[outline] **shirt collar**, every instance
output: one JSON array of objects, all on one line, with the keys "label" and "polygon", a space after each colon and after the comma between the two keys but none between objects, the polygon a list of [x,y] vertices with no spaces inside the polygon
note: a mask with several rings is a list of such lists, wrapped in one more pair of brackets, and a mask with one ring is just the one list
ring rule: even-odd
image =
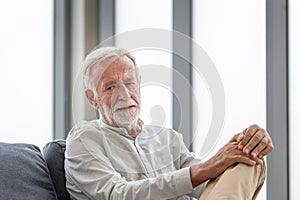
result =
[{"label": "shirt collar", "polygon": [[[127,130],[125,128],[121,127],[115,127],[107,124],[100,119],[100,123],[102,126],[103,127],[108,129],[121,135],[130,139],[134,140],[134,138],[133,138],[129,135]],[[137,137],[141,134],[141,132],[138,136],[137,134]]]}]

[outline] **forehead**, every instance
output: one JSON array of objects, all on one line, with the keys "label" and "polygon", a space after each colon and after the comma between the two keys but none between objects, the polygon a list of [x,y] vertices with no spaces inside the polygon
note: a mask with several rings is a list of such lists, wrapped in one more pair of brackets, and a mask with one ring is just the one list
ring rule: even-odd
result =
[{"label": "forehead", "polygon": [[114,61],[107,66],[99,80],[99,82],[104,81],[109,81],[109,80],[123,77],[124,75],[133,72],[131,73],[135,73],[135,66],[132,60],[126,56],[123,56],[118,59]]}]

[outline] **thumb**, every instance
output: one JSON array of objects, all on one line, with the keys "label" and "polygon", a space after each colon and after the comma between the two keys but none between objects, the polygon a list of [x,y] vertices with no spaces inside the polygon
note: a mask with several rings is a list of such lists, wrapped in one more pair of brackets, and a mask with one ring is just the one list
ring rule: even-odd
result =
[{"label": "thumb", "polygon": [[244,137],[243,133],[237,133],[239,134],[235,134],[230,141],[231,142],[240,142],[243,138]]}]

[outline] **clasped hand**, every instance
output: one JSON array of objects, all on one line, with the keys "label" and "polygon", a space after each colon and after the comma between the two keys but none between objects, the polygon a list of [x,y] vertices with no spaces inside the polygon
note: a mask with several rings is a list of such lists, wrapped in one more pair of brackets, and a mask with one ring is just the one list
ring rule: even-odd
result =
[{"label": "clasped hand", "polygon": [[263,157],[268,154],[273,150],[274,146],[271,138],[266,131],[255,124],[248,127],[244,131],[233,136],[233,138],[226,144],[210,159],[206,162],[200,165],[208,170],[208,178],[214,178],[219,175],[223,172],[229,167],[236,163],[243,163],[251,166],[260,164],[264,164]]},{"label": "clasped hand", "polygon": [[236,134],[232,139],[232,142],[236,141],[238,144],[238,149],[242,151],[247,155],[254,159],[260,163],[261,163],[260,160],[264,158],[263,157],[271,152],[274,148],[274,146],[272,140],[270,136],[264,129],[259,127],[259,126],[255,124],[250,126],[241,133]]}]

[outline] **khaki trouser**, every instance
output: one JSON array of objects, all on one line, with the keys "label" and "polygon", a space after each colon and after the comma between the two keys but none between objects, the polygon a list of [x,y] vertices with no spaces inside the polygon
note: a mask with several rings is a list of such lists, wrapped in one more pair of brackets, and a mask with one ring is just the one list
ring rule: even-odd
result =
[{"label": "khaki trouser", "polygon": [[264,182],[266,174],[266,168],[265,164],[261,165],[252,166],[248,166],[244,164],[238,164],[229,168],[222,174],[216,178],[209,181],[200,198],[200,200],[254,200],[257,196]]}]

